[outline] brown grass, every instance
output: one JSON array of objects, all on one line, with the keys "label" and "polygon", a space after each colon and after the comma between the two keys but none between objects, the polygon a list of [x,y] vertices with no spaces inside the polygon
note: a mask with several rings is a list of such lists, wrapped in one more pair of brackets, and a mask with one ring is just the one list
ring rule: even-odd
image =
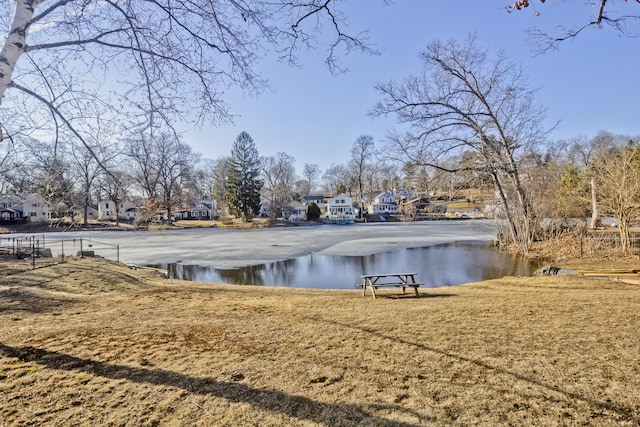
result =
[{"label": "brown grass", "polygon": [[396,290],[381,291],[383,296],[375,300],[356,291],[330,291],[203,284],[165,280],[147,270],[135,270],[99,259],[85,259],[0,277],[0,425],[215,425],[298,426],[533,425],[640,425],[640,340],[640,286],[574,277],[507,278],[455,287],[422,290],[420,298],[399,296]]}]

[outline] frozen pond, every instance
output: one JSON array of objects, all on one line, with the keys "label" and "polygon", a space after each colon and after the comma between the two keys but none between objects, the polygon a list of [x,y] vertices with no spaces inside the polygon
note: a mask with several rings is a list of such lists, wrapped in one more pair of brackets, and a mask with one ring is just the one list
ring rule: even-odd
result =
[{"label": "frozen pond", "polygon": [[[115,260],[114,245],[118,245],[120,261],[134,265],[152,265],[177,263],[224,269],[228,269],[288,260],[308,255],[363,256],[409,248],[417,248],[459,241],[492,241],[496,234],[491,221],[481,220],[452,220],[403,223],[388,223],[337,225],[326,225],[249,229],[228,229],[222,228],[200,229],[179,229],[163,231],[120,231],[116,230],[51,232],[37,235],[47,240],[46,246],[51,248],[54,256],[60,251],[63,239],[65,254],[75,254],[79,247],[79,239],[83,238],[83,250],[94,250],[97,255]],[[3,239],[22,236],[20,234],[0,235]]]},{"label": "frozen pond", "polygon": [[171,278],[203,282],[333,289],[354,289],[362,274],[401,272],[410,272],[417,273],[417,279],[427,287],[449,286],[501,277],[509,275],[516,276],[531,275],[538,266],[526,259],[505,253],[486,243],[487,242],[460,242],[417,248],[406,248],[393,251],[361,256],[348,256],[313,254],[283,261],[230,269],[219,269],[179,263],[163,265]]},{"label": "frozen pond", "polygon": [[[132,265],[165,265],[176,264],[184,278],[202,281],[343,289],[352,289],[362,273],[394,272],[402,270],[418,273],[418,280],[430,286],[443,286],[509,275],[529,275],[531,266],[484,244],[492,241],[496,233],[491,220],[452,220],[404,223],[385,223],[342,225],[324,225],[247,229],[178,229],[154,232],[114,230],[40,233],[34,236],[43,239],[56,257],[63,247],[66,255],[74,255],[81,247],[105,258],[115,259],[117,246],[120,261]],[[0,236],[4,239],[23,236],[18,234]]]}]

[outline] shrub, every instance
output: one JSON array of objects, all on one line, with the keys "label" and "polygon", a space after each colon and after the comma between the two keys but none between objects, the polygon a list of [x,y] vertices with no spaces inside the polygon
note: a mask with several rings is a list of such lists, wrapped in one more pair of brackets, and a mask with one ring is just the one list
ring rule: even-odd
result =
[{"label": "shrub", "polygon": [[307,219],[310,221],[316,221],[320,218],[321,212],[320,208],[318,206],[315,202],[311,202],[308,207],[307,210]]}]

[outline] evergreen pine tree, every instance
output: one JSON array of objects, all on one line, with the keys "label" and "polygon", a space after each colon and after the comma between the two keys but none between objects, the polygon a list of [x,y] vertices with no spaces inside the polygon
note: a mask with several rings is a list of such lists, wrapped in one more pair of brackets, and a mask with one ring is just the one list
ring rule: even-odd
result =
[{"label": "evergreen pine tree", "polygon": [[238,136],[232,147],[228,178],[226,185],[227,201],[230,213],[236,217],[240,217],[247,222],[251,221],[254,216],[258,214],[260,207],[260,191],[263,183],[259,178],[260,173],[259,162],[259,155],[252,138],[248,133],[243,131]]},{"label": "evergreen pine tree", "polygon": [[310,221],[318,221],[321,215],[321,211],[319,207],[315,202],[311,202],[308,207],[307,210],[307,219]]}]

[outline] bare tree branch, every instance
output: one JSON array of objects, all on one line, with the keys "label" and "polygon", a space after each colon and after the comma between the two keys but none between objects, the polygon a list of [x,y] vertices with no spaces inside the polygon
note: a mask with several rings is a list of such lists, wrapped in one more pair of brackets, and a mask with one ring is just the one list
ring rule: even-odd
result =
[{"label": "bare tree branch", "polygon": [[[331,72],[339,72],[338,47],[348,54],[352,49],[372,54],[365,32],[349,35],[346,23],[335,0],[193,0],[185,1],[163,0],[107,0],[100,2],[85,0],[62,0],[47,2],[40,0],[16,0],[13,8],[14,16],[4,20],[11,23],[0,53],[0,128],[5,135],[17,135],[16,126],[26,127],[32,121],[31,114],[39,114],[35,108],[47,99],[54,108],[62,129],[81,116],[82,112],[61,107],[75,103],[74,99],[93,96],[96,101],[106,100],[112,107],[113,120],[122,123],[121,132],[140,129],[171,128],[178,121],[198,126],[228,122],[232,117],[224,95],[228,87],[238,87],[251,94],[264,90],[269,85],[256,69],[256,63],[272,49],[279,53],[282,60],[294,64],[299,49],[315,47],[325,24],[329,30],[326,62]],[[20,121],[7,121],[17,110],[23,115]],[[21,94],[36,95],[33,103]],[[20,94],[10,93],[20,87]],[[30,60],[20,59],[24,53]],[[70,135],[77,133],[68,128]]]},{"label": "bare tree branch", "polygon": [[[552,30],[535,28],[529,31],[531,42],[536,53],[543,53],[550,50],[556,50],[564,41],[576,38],[585,31],[592,28],[602,28],[603,24],[606,24],[621,34],[627,37],[637,37],[638,33],[630,30],[627,23],[636,22],[640,22],[640,12],[637,14],[631,14],[621,13],[612,9],[614,1],[608,0],[597,0],[597,11],[591,20],[585,23],[570,27],[563,25],[559,25]],[[536,8],[533,0],[516,0],[514,3],[507,5],[505,9],[509,12],[523,10],[533,5],[536,15],[543,14],[542,9]],[[640,5],[640,1],[636,0],[632,3],[625,0],[622,4],[629,8]],[[593,2],[584,2],[586,6],[593,5]],[[543,4],[546,0],[538,0]]]}]

